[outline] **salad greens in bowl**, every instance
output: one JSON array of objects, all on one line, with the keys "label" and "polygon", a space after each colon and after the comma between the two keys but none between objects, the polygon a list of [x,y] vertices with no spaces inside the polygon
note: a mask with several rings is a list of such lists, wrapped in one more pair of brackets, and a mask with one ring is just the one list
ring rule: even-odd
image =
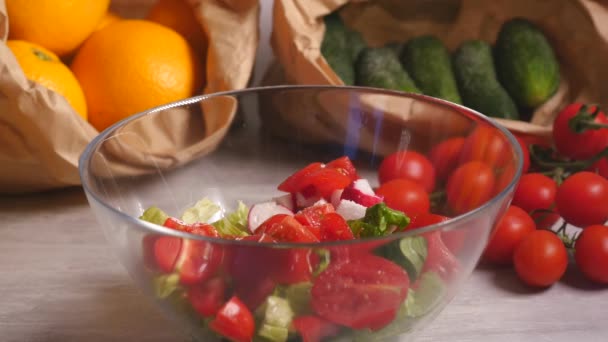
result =
[{"label": "salad greens in bowl", "polygon": [[430,323],[456,295],[473,270],[499,219],[507,207],[522,170],[522,151],[515,137],[482,114],[452,103],[420,95],[358,87],[280,86],[204,95],[149,110],[126,119],[102,132],[87,148],[80,158],[80,173],[86,196],[107,238],[137,285],[194,340],[265,341],[372,341],[390,339],[408,340]]}]

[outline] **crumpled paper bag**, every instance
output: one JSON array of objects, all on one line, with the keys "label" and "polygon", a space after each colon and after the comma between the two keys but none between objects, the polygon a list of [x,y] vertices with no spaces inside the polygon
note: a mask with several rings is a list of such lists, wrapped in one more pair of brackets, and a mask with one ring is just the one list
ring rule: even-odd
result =
[{"label": "crumpled paper bag", "polygon": [[[4,0],[0,0],[0,163],[0,193],[25,193],[81,185],[78,170],[78,159],[88,143],[99,133],[90,124],[79,117],[63,97],[34,82],[27,80],[10,50],[4,43],[8,36],[8,18]],[[208,41],[206,53],[206,83],[203,93],[207,94],[222,91],[245,88],[251,76],[259,39],[259,0],[189,0],[202,26]],[[190,159],[213,150],[217,146],[234,117],[235,106],[228,106],[220,116],[213,110],[201,111],[202,120],[186,120],[147,122],[132,133],[139,135],[143,141],[152,141],[151,137],[166,137],[146,147],[146,156],[137,153],[137,146],[131,146],[130,154],[121,156],[121,165],[115,165],[122,173],[131,174],[147,171],[161,159],[163,167],[169,168],[186,162]],[[201,132],[196,130],[187,130],[188,126],[196,123],[205,125],[205,137],[178,137],[178,132]],[[129,146],[128,140],[118,144]]]},{"label": "crumpled paper bag", "polygon": [[[483,39],[493,44],[502,23],[513,17],[524,17],[536,23],[547,35],[560,61],[562,78],[559,88],[555,95],[533,113],[530,122],[501,119],[496,120],[513,132],[523,136],[529,136],[539,141],[550,142],[552,122],[559,109],[573,101],[593,102],[602,105],[608,104],[608,87],[605,82],[608,77],[608,4],[589,0],[564,0],[542,1],[518,0],[344,0],[276,0],[273,12],[273,27],[271,43],[282,72],[274,68],[266,75],[266,84],[297,84],[344,85],[319,52],[325,29],[322,17],[338,9],[346,25],[360,32],[368,45],[378,46],[391,42],[404,42],[413,37],[424,34],[434,34],[442,40],[450,51],[454,51],[462,41],[469,39]],[[297,122],[303,117],[295,114],[293,118],[281,118],[291,125],[310,128],[311,136],[317,136],[318,127],[323,127],[328,125]],[[278,112],[274,111],[265,116],[274,118]],[[332,132],[324,132],[323,137],[331,136]],[[277,122],[267,125],[277,128]]]}]

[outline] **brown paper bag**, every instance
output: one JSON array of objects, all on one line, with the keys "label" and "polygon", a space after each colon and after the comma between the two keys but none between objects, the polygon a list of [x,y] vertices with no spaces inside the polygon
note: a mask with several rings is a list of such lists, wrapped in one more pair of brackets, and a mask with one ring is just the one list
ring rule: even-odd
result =
[{"label": "brown paper bag", "polygon": [[[37,191],[79,185],[78,158],[86,146],[98,133],[89,123],[82,120],[61,96],[36,83],[27,80],[10,50],[5,44],[8,34],[8,19],[4,0],[0,0],[0,163],[0,193],[17,193]],[[208,93],[245,88],[251,77],[259,38],[258,25],[260,8],[259,0],[191,0],[191,4],[203,27],[208,43],[206,54],[206,74],[207,82],[203,92]],[[153,144],[147,147],[146,158],[137,155],[137,149],[130,151],[133,155],[128,156],[133,165],[114,165],[127,174],[144,172],[153,166],[145,163],[161,160],[164,167],[173,167],[212,150],[220,141],[234,117],[234,106],[227,106],[221,116],[211,111],[202,111],[202,122],[205,126],[205,137],[187,136],[176,140],[174,132],[189,132],[200,135],[200,130],[186,130],[194,122],[181,120],[146,123],[143,127],[132,129],[145,141],[147,137],[160,136],[167,137],[162,144]]]},{"label": "brown paper bag", "polygon": [[[319,52],[325,29],[322,17],[338,9],[346,25],[361,33],[368,46],[379,46],[394,41],[404,42],[417,35],[433,34],[439,37],[452,52],[465,39],[481,39],[494,43],[502,23],[513,17],[524,17],[536,23],[547,35],[560,61],[562,76],[561,84],[556,94],[534,112],[530,122],[499,119],[496,120],[517,134],[530,136],[550,143],[552,122],[558,110],[571,101],[581,101],[608,105],[608,87],[605,82],[608,75],[608,4],[589,0],[564,0],[542,1],[516,0],[359,0],[276,0],[273,15],[272,47],[283,72],[275,68],[266,77],[267,84],[303,84],[344,85]],[[280,119],[301,128],[297,118]],[[309,121],[305,127],[315,129]],[[325,132],[322,136],[330,136],[332,132]],[[319,122],[318,127],[327,127]]]}]

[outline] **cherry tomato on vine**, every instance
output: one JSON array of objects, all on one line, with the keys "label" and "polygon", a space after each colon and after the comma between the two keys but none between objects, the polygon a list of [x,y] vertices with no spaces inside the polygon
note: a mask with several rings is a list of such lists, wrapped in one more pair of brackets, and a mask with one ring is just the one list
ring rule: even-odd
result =
[{"label": "cherry tomato on vine", "polygon": [[578,238],[575,244],[575,260],[577,265],[583,274],[589,279],[595,282],[603,284],[608,284],[608,227],[601,225],[593,225],[585,228]]},{"label": "cherry tomato on vine", "polygon": [[566,222],[579,227],[583,227],[598,224],[602,224],[608,220],[608,180],[594,173],[586,171],[582,171],[569,176],[560,186],[557,191],[556,200],[556,207],[559,214],[563,217]]},{"label": "cherry tomato on vine", "polygon": [[426,156],[414,151],[397,151],[384,158],[379,167],[378,173],[380,184],[396,179],[407,179],[413,181],[422,185],[427,192],[432,192],[435,186],[435,171],[433,165]]},{"label": "cherry tomato on vine", "polygon": [[529,173],[522,176],[516,189],[513,197],[512,204],[517,206],[529,213],[534,210],[543,209],[550,209],[554,203],[557,191],[557,185],[554,180],[540,173]]},{"label": "cherry tomato on vine", "polygon": [[528,171],[530,167],[531,162],[529,149],[527,144],[525,140],[519,137],[516,137],[517,140],[522,150],[522,160],[523,158],[522,174],[526,174]]},{"label": "cherry tomato on vine", "polygon": [[460,155],[466,138],[460,137],[454,137],[443,141],[433,147],[429,153],[429,158],[435,169],[437,179],[442,180],[446,180],[451,172],[458,166]]},{"label": "cherry tomato on vine", "polygon": [[516,272],[521,280],[528,285],[538,287],[547,287],[555,283],[562,277],[566,270],[568,262],[568,255],[565,246],[561,240],[555,233],[545,230],[537,230],[528,234],[519,244],[516,248],[514,253],[513,260]]},{"label": "cherry tomato on vine", "polygon": [[596,173],[607,179],[608,179],[608,157],[603,157],[605,158],[602,158],[596,162],[590,167],[589,167],[588,171]]},{"label": "cherry tomato on vine", "polygon": [[513,255],[515,250],[518,245],[527,235],[536,230],[536,225],[530,216],[523,210],[517,206],[511,205],[498,223],[495,231],[483,254],[483,259],[491,263],[505,265],[511,264],[513,260]]},{"label": "cherry tomato on vine", "polygon": [[600,111],[596,106],[588,106],[581,103],[573,103],[561,110],[555,120],[553,126],[553,139],[558,152],[564,156],[577,160],[589,159],[599,153],[608,146],[608,128],[595,128],[594,125],[608,125],[608,119],[604,113]]},{"label": "cherry tomato on vine", "polygon": [[417,214],[428,212],[430,209],[430,201],[429,196],[425,189],[420,185],[413,181],[405,179],[394,179],[383,184],[377,189],[376,194],[379,196],[383,196],[386,204],[390,208],[404,212],[409,216],[413,216]]},{"label": "cherry tomato on vine", "polygon": [[485,163],[480,161],[472,161],[462,165],[449,177],[446,189],[447,197],[447,203],[454,214],[462,214],[479,206],[489,200],[494,190],[495,178],[492,168]]}]

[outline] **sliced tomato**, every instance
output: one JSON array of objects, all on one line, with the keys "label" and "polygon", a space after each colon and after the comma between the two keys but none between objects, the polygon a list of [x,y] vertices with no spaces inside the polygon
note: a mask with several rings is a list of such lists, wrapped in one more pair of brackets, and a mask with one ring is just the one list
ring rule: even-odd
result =
[{"label": "sliced tomato", "polygon": [[302,338],[303,342],[320,342],[325,338],[334,336],[338,334],[340,330],[340,326],[314,315],[309,315],[305,316],[301,316],[294,318],[293,323],[294,328]]},{"label": "sliced tomato", "polygon": [[[283,214],[275,214],[261,223],[259,227],[255,230],[256,234],[252,236],[261,235],[259,234],[264,235],[271,237],[267,234],[264,233],[269,230],[273,226],[282,222],[285,218],[290,216],[291,215]],[[253,237],[252,241],[256,241],[258,240],[254,238]]]},{"label": "sliced tomato", "polygon": [[180,277],[180,283],[187,285],[192,285],[200,283],[214,276],[217,272],[223,261],[223,251],[222,246],[213,244],[205,241],[191,240],[184,239],[182,248],[179,256],[175,264],[175,269],[178,270]]},{"label": "sliced tomato", "polygon": [[164,226],[172,229],[189,233],[199,235],[211,237],[218,237],[220,236],[216,229],[212,225],[204,223],[198,223],[188,224],[176,218],[170,217],[165,221]]},{"label": "sliced tomato", "polygon": [[312,270],[314,267],[311,257],[313,253],[310,249],[290,249],[279,251],[277,258],[278,264],[274,277],[275,281],[280,284],[293,284],[310,280],[312,276]]},{"label": "sliced tomato", "polygon": [[321,221],[326,214],[331,213],[336,211],[333,205],[329,203],[319,204],[309,207],[303,209],[294,215],[297,221],[306,226],[315,227],[320,227]]},{"label": "sliced tomato", "polygon": [[177,237],[167,236],[162,236],[157,238],[154,242],[154,256],[156,264],[161,271],[165,273],[169,273],[173,272],[175,264],[182,248],[182,239]]},{"label": "sliced tomato", "polygon": [[349,175],[345,175],[337,169],[327,168],[327,167],[310,174],[306,177],[308,184],[313,185],[317,191],[319,195],[325,198],[329,198],[335,190],[343,189],[349,185],[352,181]]},{"label": "sliced tomato", "polygon": [[317,162],[310,164],[294,173],[286,179],[278,186],[278,190],[291,193],[299,192],[307,186],[302,185],[303,181],[307,178],[308,175],[317,171],[324,167],[323,163]]},{"label": "sliced tomato", "polygon": [[340,214],[336,213],[327,213],[323,218],[320,223],[320,227],[321,241],[351,240],[355,238],[351,230],[346,221]]},{"label": "sliced tomato", "polygon": [[142,257],[144,265],[149,269],[157,269],[157,266],[155,254],[155,250],[156,240],[161,237],[161,235],[151,234],[146,234],[142,239]]},{"label": "sliced tomato", "polygon": [[409,284],[408,274],[399,266],[386,259],[369,254],[358,254],[350,257],[347,262],[332,264],[315,279],[311,292],[311,306],[317,315],[333,323],[346,326],[355,329],[363,329],[367,328],[375,330],[381,328],[393,320],[399,307],[407,296]]},{"label": "sliced tomato", "polygon": [[424,235],[427,241],[427,257],[422,271],[436,271],[444,280],[449,281],[458,272],[460,265],[458,259],[454,256],[443,242],[439,231],[435,231]]},{"label": "sliced tomato", "polygon": [[226,284],[224,279],[220,277],[215,277],[200,285],[190,287],[187,293],[187,297],[191,305],[196,312],[203,317],[210,317],[216,314],[224,303],[225,301],[225,296]]},{"label": "sliced tomato", "polygon": [[356,180],[360,178],[355,167],[352,162],[348,156],[344,156],[333,160],[326,164],[326,167],[336,169],[345,175],[349,177],[352,181]]},{"label": "sliced tomato", "polygon": [[234,296],[223,305],[218,312],[215,318],[210,322],[209,327],[218,334],[232,341],[241,342],[249,342],[252,340],[255,330],[255,324],[253,316],[251,312],[238,297]]},{"label": "sliced tomato", "polygon": [[280,242],[298,242],[303,243],[318,242],[319,240],[313,233],[301,224],[292,216],[286,216],[281,221],[270,225],[266,225],[261,232],[259,227],[257,231],[268,235]]}]

